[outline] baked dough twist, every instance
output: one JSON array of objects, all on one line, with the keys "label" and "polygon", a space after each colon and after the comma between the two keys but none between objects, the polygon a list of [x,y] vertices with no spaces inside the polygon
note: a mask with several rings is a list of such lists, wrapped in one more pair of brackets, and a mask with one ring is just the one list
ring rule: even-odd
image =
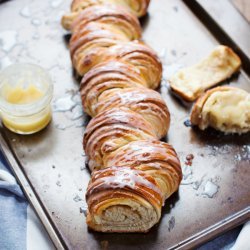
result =
[{"label": "baked dough twist", "polygon": [[93,6],[82,11],[78,16],[72,25],[73,34],[70,40],[70,44],[69,44],[72,62],[78,74],[83,75],[95,65],[106,59],[105,55],[107,53],[111,56],[112,52],[109,53],[107,51],[111,47],[118,44],[142,38],[141,37],[141,30],[139,22],[137,18],[127,11],[116,6]]},{"label": "baked dough twist", "polygon": [[88,206],[87,223],[94,230],[104,232],[146,232],[159,221],[161,214],[161,208],[168,197],[178,189],[182,177],[180,162],[174,149],[168,144],[158,140],[167,134],[170,122],[170,114],[162,97],[154,90],[159,86],[162,74],[162,65],[154,51],[138,39],[142,36],[139,22],[134,13],[120,6],[125,3],[137,10],[138,15],[145,13],[149,1],[135,0],[115,1],[117,5],[97,5],[93,3],[109,3],[113,1],[100,1],[73,1],[72,8],[74,18],[65,24],[65,15],[62,21],[66,27],[70,22],[70,28],[73,33],[70,42],[70,49],[72,62],[78,74],[83,76],[80,87],[82,102],[85,111],[93,118],[89,123],[85,131],[83,144],[86,154],[89,158],[89,167],[92,173],[86,196]]},{"label": "baked dough twist", "polygon": [[71,13],[65,14],[62,18],[62,25],[64,28],[69,30],[71,27],[72,22],[76,19],[81,11],[91,6],[100,5],[110,4],[124,7],[128,10],[131,11],[132,14],[137,16],[140,17],[144,16],[146,14],[147,10],[150,0],[73,0],[72,4],[71,5]]}]

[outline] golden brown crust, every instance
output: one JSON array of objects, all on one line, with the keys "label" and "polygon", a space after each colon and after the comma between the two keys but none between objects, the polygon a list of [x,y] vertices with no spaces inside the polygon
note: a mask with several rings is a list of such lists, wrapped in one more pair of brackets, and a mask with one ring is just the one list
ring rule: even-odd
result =
[{"label": "golden brown crust", "polygon": [[[79,76],[83,75],[96,65],[104,61],[106,53],[110,47],[120,43],[123,41],[129,41],[124,34],[115,33],[111,30],[107,29],[107,25],[103,24],[95,23],[89,23],[79,32],[75,32],[70,39],[70,43],[69,47],[70,49],[72,62]],[[105,29],[102,28],[105,26]]]},{"label": "golden brown crust", "polygon": [[72,61],[79,75],[83,75],[94,66],[106,59],[105,55],[108,53],[107,51],[111,46],[116,45],[122,42],[127,42],[131,40],[138,39],[141,37],[141,29],[138,20],[126,10],[112,6],[93,6],[81,12],[72,25],[73,34],[70,40],[70,44],[69,44]]},{"label": "golden brown crust", "polygon": [[188,95],[183,91],[178,88],[177,88],[174,86],[172,85],[171,87],[171,81],[169,81],[171,89],[175,94],[183,99],[185,100],[183,101],[191,102],[195,101],[194,97],[191,97]]},{"label": "golden brown crust", "polygon": [[86,128],[84,135],[84,143],[83,143],[86,154],[89,156],[90,161],[89,166],[92,170],[100,168],[103,164],[103,160],[104,156],[124,145],[132,141],[152,139],[157,139],[157,137],[150,123],[149,123],[140,115],[135,112],[130,110],[126,108],[117,108],[108,110],[98,115],[91,120]]},{"label": "golden brown crust", "polygon": [[119,6],[126,7],[131,10],[133,14],[136,14],[136,16],[140,17],[146,14],[148,6],[150,2],[150,0],[138,0],[136,1],[124,0],[80,0],[73,0],[72,4],[71,5],[71,12],[80,11],[86,8],[94,5],[98,5],[113,4]]},{"label": "golden brown crust", "polygon": [[117,61],[109,61],[99,65],[87,73],[83,78],[81,82],[80,89],[81,97],[85,112],[92,116],[97,112],[94,111],[98,103],[98,99],[101,94],[105,91],[112,89],[118,89],[129,88],[133,87],[140,88],[146,87],[146,83],[144,78],[141,75],[135,68],[128,64]]},{"label": "golden brown crust", "polygon": [[219,89],[223,88],[225,87],[216,87],[203,93],[201,97],[197,99],[197,100],[194,104],[192,108],[191,114],[190,116],[190,120],[193,125],[198,125],[201,121],[201,116],[202,108],[207,99],[211,93],[215,92]]},{"label": "golden brown crust", "polygon": [[[197,100],[192,109],[190,118],[192,125],[197,125],[200,129],[205,130],[209,125],[216,129],[226,133],[244,133],[250,131],[250,114],[247,113],[250,108],[250,94],[243,90],[235,87],[227,86],[220,86],[207,91]],[[237,113],[246,112],[246,120],[242,121],[248,123],[248,128],[240,123],[237,118],[233,121],[234,111],[236,110],[231,110],[230,115],[233,119],[229,120],[227,114],[223,113],[217,118],[213,115],[213,120],[210,121],[211,111],[213,114],[212,108],[206,107],[206,110],[204,112],[204,108],[208,100],[215,94],[218,96],[216,101],[214,98],[213,104],[220,100],[220,106],[217,107],[222,109],[224,105],[228,110],[231,106],[237,108]],[[222,103],[225,99],[223,101],[222,94],[224,92],[229,92],[228,96],[226,98],[226,103]],[[215,119],[221,119],[221,123],[218,123]],[[245,107],[241,104],[246,103]],[[239,99],[235,100],[238,95]],[[220,111],[217,109],[218,113]],[[236,107],[238,104],[238,108]],[[230,124],[227,123],[230,122]],[[217,125],[221,124],[223,125]]]},{"label": "golden brown crust", "polygon": [[[95,116],[95,115],[112,108],[119,107],[126,107],[143,116],[143,118],[149,122],[152,125],[153,129],[156,133],[158,138],[164,137],[167,133],[169,128],[170,122],[170,114],[166,105],[164,101],[159,93],[150,89],[133,87],[135,88],[120,88],[122,89],[114,88],[105,91],[100,95],[98,96],[98,100],[94,110],[92,108],[93,114],[92,112],[91,116]],[[84,108],[89,110],[89,108]],[[85,107],[85,103],[83,106]]]},{"label": "golden brown crust", "polygon": [[144,43],[139,41],[131,41],[133,42],[122,43],[118,43],[117,45],[110,47],[106,54],[104,58],[106,60],[114,59],[123,61],[130,64],[138,69],[148,84],[149,88],[155,89],[159,86],[162,76],[162,65],[158,57],[154,51],[150,47]]},{"label": "golden brown crust", "polygon": [[135,1],[123,0],[73,0],[73,1],[71,5],[71,13],[65,14],[62,18],[61,23],[64,28],[69,30],[71,26],[72,23],[77,17],[81,11],[92,6],[99,5],[110,5],[110,4],[125,8],[134,14],[138,17],[140,17],[146,14],[147,10],[150,0],[139,0]]},{"label": "golden brown crust", "polygon": [[[158,141],[140,140],[142,141],[137,141],[131,142],[120,148],[116,151],[111,153],[104,157],[104,166],[132,166],[137,168],[144,169],[147,173],[147,167],[149,171],[150,170],[154,169],[157,174],[157,171],[159,175],[163,175],[162,171],[166,170],[169,174],[173,175],[169,179],[165,180],[165,183],[172,183],[171,192],[166,195],[168,198],[172,193],[176,191],[179,185],[182,178],[182,174],[180,166],[180,162],[175,151],[172,146],[164,142]],[[165,189],[165,193],[167,193]]]},{"label": "golden brown crust", "polygon": [[[91,180],[87,190],[86,197],[89,206],[91,209],[91,201],[95,200],[93,196],[101,192],[105,192],[107,195],[107,191],[122,190],[130,189],[131,190],[143,197],[151,203],[155,204],[155,206],[161,207],[163,203],[163,196],[159,187],[157,184],[156,180],[144,171],[135,168],[130,166],[120,166],[118,167],[109,167],[93,172]],[[119,192],[113,193],[112,198],[115,198],[116,196],[120,196]],[[106,197],[109,198],[110,194]]]},{"label": "golden brown crust", "polygon": [[88,204],[89,210],[87,221],[88,226],[96,231],[107,232],[147,232],[153,225],[159,221],[161,212],[161,208],[163,201],[162,193],[155,179],[143,171],[130,167],[123,166],[125,167],[111,167],[96,171],[92,174],[91,182],[88,187],[86,198]]},{"label": "golden brown crust", "polygon": [[101,23],[93,22],[91,22],[86,24],[83,28],[78,31],[73,33],[70,40],[69,45],[71,56],[73,58],[76,51],[79,49],[84,46],[88,49],[90,46],[89,42],[94,44],[97,43],[97,46],[101,46],[99,44],[102,38],[105,42],[110,40],[111,44],[110,46],[116,45],[118,42],[123,41],[129,41],[124,34],[116,32],[116,33],[109,29],[109,26]]},{"label": "golden brown crust", "polygon": [[[115,152],[111,153],[105,160],[103,169],[93,172],[90,184],[89,184],[86,196],[87,203],[89,207],[89,213],[87,217],[87,222],[90,228],[98,231],[107,232],[146,232],[154,224],[158,222],[161,212],[161,207],[164,203],[165,199],[177,190],[182,177],[180,163],[175,151],[169,144],[163,142],[146,140],[148,141],[137,141],[131,142],[120,148]],[[140,213],[140,217],[136,216]],[[131,225],[131,218],[133,222]]]},{"label": "golden brown crust", "polygon": [[72,31],[75,32],[81,30],[87,24],[91,22],[98,22],[113,26],[115,28],[117,28],[117,32],[122,32],[128,37],[132,40],[139,39],[141,36],[141,29],[140,24],[137,18],[129,12],[122,8],[116,6],[110,5],[98,5],[96,6],[90,7],[80,12],[76,19],[72,24]]}]

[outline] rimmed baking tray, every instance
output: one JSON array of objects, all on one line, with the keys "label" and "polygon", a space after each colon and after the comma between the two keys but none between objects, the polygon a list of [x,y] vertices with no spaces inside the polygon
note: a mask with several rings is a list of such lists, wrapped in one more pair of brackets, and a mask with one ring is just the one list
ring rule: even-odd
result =
[{"label": "rimmed baking tray", "polygon": [[[212,130],[203,132],[187,126],[191,105],[180,101],[168,91],[167,79],[178,68],[192,64],[208,54],[218,43],[213,34],[213,28],[207,29],[182,1],[151,0],[148,16],[142,20],[144,40],[159,53],[164,65],[164,75],[160,90],[171,111],[171,128],[165,140],[174,145],[181,159],[185,179],[179,189],[166,203],[160,223],[147,234],[104,234],[87,231],[84,213],[85,207],[84,194],[89,178],[89,173],[85,163],[86,157],[82,149],[82,136],[88,117],[84,116],[76,118],[80,99],[77,95],[78,83],[74,77],[67,47],[67,35],[60,26],[59,19],[63,10],[68,10],[69,0],[57,7],[42,1],[36,2],[20,0],[7,2],[1,5],[0,14],[0,25],[6,29],[18,31],[18,44],[6,55],[0,54],[2,58],[7,56],[13,60],[37,63],[49,70],[55,82],[55,92],[54,105],[62,98],[67,101],[70,96],[76,104],[72,106],[72,111],[54,112],[52,124],[40,133],[30,136],[19,136],[1,127],[1,147],[28,198],[37,212],[55,245],[59,249],[190,249],[249,219],[250,190],[249,186],[250,166],[250,134],[241,136],[223,135]],[[250,80],[244,70],[225,83],[243,88],[250,91]],[[38,25],[32,25],[32,17],[25,18],[18,14],[27,3],[33,9],[37,19],[42,23]],[[189,154],[193,154],[192,164],[185,159]],[[13,22],[5,23],[6,17]]]}]

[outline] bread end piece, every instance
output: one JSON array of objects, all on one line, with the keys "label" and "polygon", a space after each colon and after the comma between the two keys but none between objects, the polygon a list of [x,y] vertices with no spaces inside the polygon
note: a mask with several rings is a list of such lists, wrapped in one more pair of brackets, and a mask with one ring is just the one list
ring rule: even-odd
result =
[{"label": "bread end piece", "polygon": [[178,95],[187,101],[195,101],[206,90],[231,77],[234,73],[238,71],[241,65],[241,61],[239,57],[235,54],[233,50],[227,46],[219,45],[211,52],[209,56],[197,64],[193,66],[183,69],[174,74],[170,81],[170,85],[172,90]]},{"label": "bread end piece", "polygon": [[205,130],[208,126],[227,134],[232,133],[236,133],[240,134],[250,132],[250,94],[244,90],[239,88],[228,86],[223,86],[212,89],[208,91],[198,99],[194,105],[192,110],[190,119],[192,124],[198,126],[201,130]]}]

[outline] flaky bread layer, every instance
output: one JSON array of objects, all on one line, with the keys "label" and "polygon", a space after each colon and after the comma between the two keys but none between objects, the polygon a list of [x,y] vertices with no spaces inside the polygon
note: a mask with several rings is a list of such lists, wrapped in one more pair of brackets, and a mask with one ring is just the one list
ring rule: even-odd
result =
[{"label": "flaky bread layer", "polygon": [[201,97],[197,100],[193,107],[191,114],[191,123],[198,126],[201,130],[205,130],[208,127],[212,127],[215,129],[225,133],[236,133],[240,134],[250,132],[250,94],[244,90],[235,87],[225,86],[221,86],[208,91]]},{"label": "flaky bread layer", "polygon": [[181,97],[187,101],[194,101],[206,90],[231,77],[234,73],[238,71],[241,65],[241,59],[236,55],[232,49],[226,46],[220,45],[213,50],[208,57],[204,59],[196,65],[182,69],[175,74],[173,76],[170,80],[171,89]]},{"label": "flaky bread layer", "polygon": [[138,16],[136,17],[141,17],[145,15],[147,11],[150,0],[128,1],[130,0],[74,0],[72,3],[71,8],[71,12],[66,14],[62,17],[61,23],[63,27],[67,30],[70,30],[72,24],[79,14],[82,11],[92,6],[99,5],[114,5],[122,7],[130,11],[132,14]]},{"label": "flaky bread layer", "polygon": [[111,167],[94,172],[86,194],[86,198],[89,208],[87,218],[87,223],[89,227],[96,231],[105,232],[146,232],[155,224],[159,221],[161,214],[161,208],[163,201],[163,197],[160,189],[155,179],[143,171],[129,167]]},{"label": "flaky bread layer", "polygon": [[101,169],[92,172],[91,180],[89,183],[86,195],[86,200],[89,208],[87,218],[87,223],[89,227],[96,231],[105,232],[146,232],[154,225],[158,222],[161,216],[161,209],[166,199],[172,195],[178,188],[182,178],[180,162],[176,153],[172,146],[166,143],[154,140],[140,140],[131,142],[108,154],[105,158]]}]

